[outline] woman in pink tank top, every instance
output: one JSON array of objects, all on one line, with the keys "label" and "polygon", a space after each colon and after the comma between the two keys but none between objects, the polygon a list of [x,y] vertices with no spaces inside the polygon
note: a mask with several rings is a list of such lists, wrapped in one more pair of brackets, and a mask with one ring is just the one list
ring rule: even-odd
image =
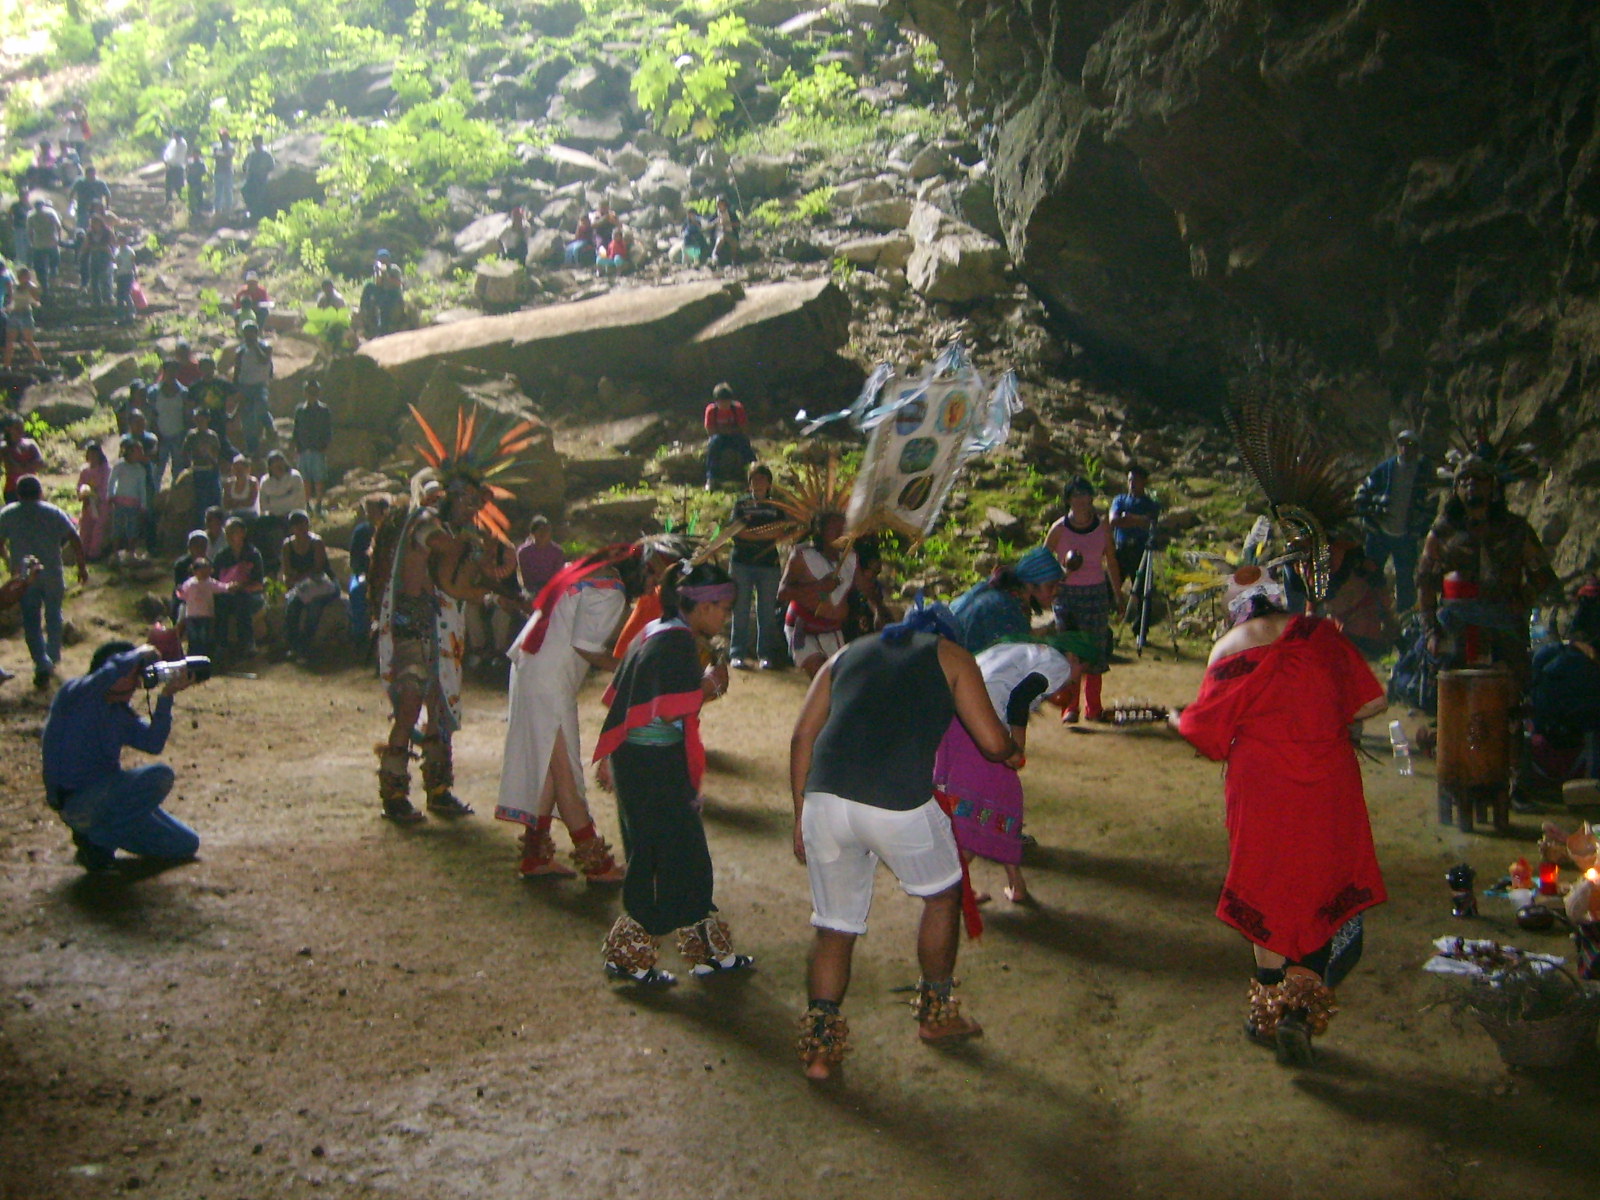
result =
[{"label": "woman in pink tank top", "polygon": [[[1053,604],[1059,630],[1076,630],[1093,635],[1100,649],[1094,660],[1084,659],[1086,717],[1093,722],[1102,714],[1102,679],[1109,666],[1111,640],[1110,623],[1112,612],[1121,608],[1122,576],[1115,555],[1111,525],[1094,510],[1094,486],[1082,477],[1074,477],[1065,487],[1064,498],[1066,513],[1051,526],[1044,543],[1061,562],[1067,574]],[[1061,721],[1074,724],[1080,719],[1079,685],[1076,679],[1064,691],[1065,707]]]}]

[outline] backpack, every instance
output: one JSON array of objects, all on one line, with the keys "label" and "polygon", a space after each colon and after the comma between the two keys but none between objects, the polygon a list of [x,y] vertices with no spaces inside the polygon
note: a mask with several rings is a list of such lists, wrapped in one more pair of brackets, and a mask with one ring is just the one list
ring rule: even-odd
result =
[{"label": "backpack", "polygon": [[1428,635],[1419,616],[1414,616],[1407,621],[1401,635],[1401,644],[1405,647],[1392,669],[1388,683],[1387,694],[1389,700],[1434,715],[1437,710],[1437,682],[1438,662],[1427,650]]}]

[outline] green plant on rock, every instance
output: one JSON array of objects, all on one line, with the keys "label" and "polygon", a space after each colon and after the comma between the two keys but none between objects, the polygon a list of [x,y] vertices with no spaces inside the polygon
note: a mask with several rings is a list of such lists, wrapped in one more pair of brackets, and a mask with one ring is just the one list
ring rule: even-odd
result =
[{"label": "green plant on rock", "polygon": [[864,115],[866,107],[857,94],[858,82],[837,60],[816,64],[809,75],[801,76],[790,66],[773,84],[782,96],[780,106],[784,112],[805,118],[836,120]]},{"label": "green plant on rock", "polygon": [[661,132],[672,138],[688,134],[704,140],[714,139],[722,130],[723,119],[736,105],[731,83],[741,70],[740,64],[723,52],[753,41],[744,18],[730,13],[710,21],[703,35],[685,24],[676,25],[665,37],[648,42],[642,50],[631,86],[642,108],[652,116]]},{"label": "green plant on rock", "polygon": [[832,214],[832,206],[835,190],[830,184],[806,192],[795,204],[795,214],[798,219],[814,222],[825,218]]},{"label": "green plant on rock", "polygon": [[345,345],[352,322],[352,315],[349,309],[313,307],[305,315],[303,328],[306,335],[334,347]]}]

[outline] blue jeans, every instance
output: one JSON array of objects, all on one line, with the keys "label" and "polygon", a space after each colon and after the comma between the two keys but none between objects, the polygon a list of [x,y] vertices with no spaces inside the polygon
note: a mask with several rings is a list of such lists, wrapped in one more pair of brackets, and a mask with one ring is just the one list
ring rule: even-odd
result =
[{"label": "blue jeans", "polygon": [[358,646],[366,646],[370,635],[369,616],[366,576],[353,576],[350,581],[348,590],[350,629],[351,640]]},{"label": "blue jeans", "polygon": [[222,593],[215,597],[215,635],[213,645],[220,651],[234,650],[254,653],[254,616],[266,606],[262,593]]},{"label": "blue jeans", "polygon": [[1368,532],[1364,549],[1367,559],[1382,571],[1391,557],[1394,561],[1396,609],[1402,612],[1415,606],[1417,601],[1415,576],[1419,555],[1419,539],[1409,536],[1395,537],[1379,532]]},{"label": "blue jeans", "polygon": [[103,851],[124,850],[134,854],[166,859],[188,859],[198,853],[199,837],[191,828],[162,810],[161,804],[175,783],[173,770],[164,764],[153,764],[130,770],[123,770],[70,794],[60,809],[62,819],[76,833]]},{"label": "blue jeans", "polygon": [[30,261],[42,290],[47,291],[53,284],[60,270],[61,254],[58,246],[31,249]]},{"label": "blue jeans", "polygon": [[232,166],[221,166],[216,169],[214,176],[214,212],[221,216],[231,212],[234,206],[234,175]]},{"label": "blue jeans", "polygon": [[60,661],[62,634],[62,608],[63,590],[52,584],[40,581],[28,587],[21,597],[20,605],[25,640],[37,671],[48,672]]},{"label": "blue jeans", "polygon": [[219,470],[215,468],[207,468],[195,467],[192,473],[193,494],[196,517],[194,523],[195,529],[204,526],[204,515],[207,508],[222,505],[222,495]]},{"label": "blue jeans", "polygon": [[269,384],[240,385],[241,401],[241,422],[249,455],[254,456],[259,448],[262,432],[272,430],[272,422],[268,404]]},{"label": "blue jeans", "polygon": [[310,601],[303,601],[297,598],[291,599],[286,603],[285,616],[285,639],[289,649],[303,657],[309,657],[324,611],[329,605],[337,602],[337,596],[327,596]]},{"label": "blue jeans", "polygon": [[730,451],[737,454],[742,464],[737,475],[728,474],[727,478],[743,478],[743,467],[756,461],[756,456],[747,435],[740,433],[710,435],[707,443],[705,455],[705,476],[708,484],[717,482],[719,468],[723,466],[720,460]]},{"label": "blue jeans", "polygon": [[[760,660],[777,659],[782,645],[782,633],[777,618],[776,599],[782,568],[734,563],[730,569],[737,590],[732,616],[731,649],[733,657],[747,659],[753,656],[752,640]],[[753,632],[749,609],[753,600],[755,605],[755,627]]]}]

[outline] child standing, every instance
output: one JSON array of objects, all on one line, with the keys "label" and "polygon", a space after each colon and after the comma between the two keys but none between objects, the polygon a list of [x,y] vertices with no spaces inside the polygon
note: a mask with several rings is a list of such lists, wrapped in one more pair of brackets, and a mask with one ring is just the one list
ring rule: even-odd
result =
[{"label": "child standing", "polygon": [[144,460],[144,447],[137,439],[127,436],[120,444],[120,459],[111,471],[109,489],[112,517],[112,537],[113,561],[121,563],[132,557],[143,540],[145,512],[150,502],[148,476]]},{"label": "child standing", "polygon": [[184,617],[181,623],[188,640],[188,652],[192,655],[210,655],[213,642],[215,614],[215,595],[230,591],[230,585],[214,580],[211,560],[201,557],[192,562],[193,575],[178,588],[178,594],[184,605]]},{"label": "child standing", "polygon": [[113,270],[115,286],[114,302],[120,318],[131,318],[136,313],[132,293],[136,270],[136,255],[130,235],[124,234],[119,237],[113,260]]}]

